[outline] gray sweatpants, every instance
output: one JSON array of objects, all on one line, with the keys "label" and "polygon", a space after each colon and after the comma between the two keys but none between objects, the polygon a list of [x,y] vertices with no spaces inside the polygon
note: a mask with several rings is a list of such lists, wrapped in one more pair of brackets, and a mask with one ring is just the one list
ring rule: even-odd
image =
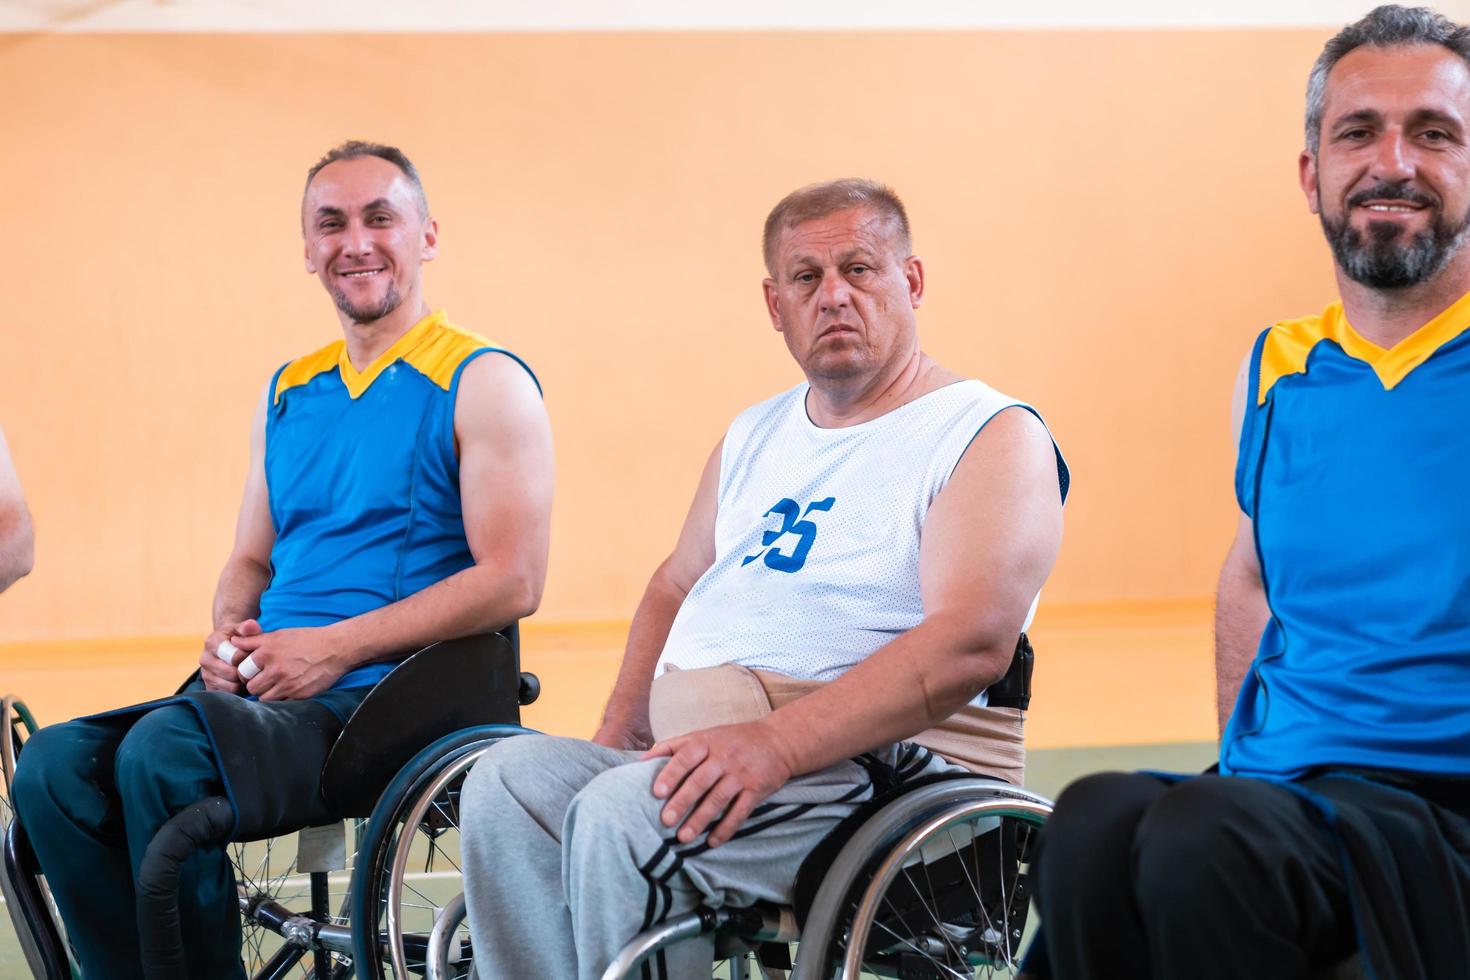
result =
[{"label": "gray sweatpants", "polygon": [[[478,980],[597,980],[620,949],[638,932],[700,906],[745,906],[760,901],[790,904],[797,867],[819,840],[873,792],[871,771],[904,778],[956,768],[917,746],[898,745],[865,757],[869,766],[850,760],[791,781],[756,808],[732,840],[711,850],[702,837],[682,845],[657,817],[664,803],[652,795],[653,778],[667,760],[637,761],[640,753],[612,749],[581,740],[539,735],[511,736],[491,749],[470,772],[461,797],[465,892]],[[643,975],[650,980],[709,980],[714,942],[710,936],[675,945],[648,962]]]}]

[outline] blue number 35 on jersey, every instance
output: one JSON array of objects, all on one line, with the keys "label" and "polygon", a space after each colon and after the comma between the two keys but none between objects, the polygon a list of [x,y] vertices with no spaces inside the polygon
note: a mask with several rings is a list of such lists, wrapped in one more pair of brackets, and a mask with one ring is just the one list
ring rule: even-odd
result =
[{"label": "blue number 35 on jersey", "polygon": [[[803,567],[817,534],[817,526],[810,520],[802,519],[816,511],[829,511],[835,503],[835,496],[812,502],[803,513],[798,503],[789,498],[782,498],[762,516],[779,515],[782,519],[781,527],[763,532],[762,539],[763,548],[755,554],[744,557],[742,567],[764,557],[764,564],[774,570],[787,573],[797,572]],[[789,554],[785,553],[773,546],[788,533],[798,536],[798,541]]]}]

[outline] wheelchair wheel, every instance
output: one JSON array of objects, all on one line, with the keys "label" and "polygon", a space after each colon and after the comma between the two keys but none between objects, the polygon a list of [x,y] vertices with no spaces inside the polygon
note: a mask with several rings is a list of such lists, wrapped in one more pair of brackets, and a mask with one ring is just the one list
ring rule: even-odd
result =
[{"label": "wheelchair wheel", "polygon": [[[459,810],[460,791],[469,769],[490,747],[504,737],[524,733],[527,729],[503,725],[470,729],[447,736],[424,750],[402,769],[379,800],[366,829],[353,888],[351,916],[356,976],[361,980],[405,980],[412,977],[466,978],[471,970],[471,950],[463,913]],[[440,965],[431,969],[430,946],[437,951]]]},{"label": "wheelchair wheel", "polygon": [[[241,953],[247,975],[277,978],[310,977],[321,979],[351,977],[351,958],[344,953],[326,952],[324,972],[319,976],[313,951],[302,948],[289,953],[283,952],[287,945],[278,928],[271,928],[272,910],[283,909],[299,914],[313,907],[311,876],[299,869],[297,861],[297,834],[264,840],[228,845],[236,879],[242,922]],[[347,868],[327,874],[325,902],[327,923],[346,927],[349,921],[351,884],[357,846],[360,842],[365,821],[356,819],[347,821]]]},{"label": "wheelchair wheel", "polygon": [[11,789],[18,757],[25,740],[37,730],[36,722],[24,703],[12,695],[6,695],[0,701],[0,829],[8,826],[14,814],[11,802]]},{"label": "wheelchair wheel", "polygon": [[[18,899],[13,893],[13,884],[6,871],[0,871],[0,876],[5,876],[3,891],[27,963],[37,975],[48,972],[58,975],[80,976],[80,972],[73,959],[59,912],[45,882],[37,875],[36,880],[42,905],[36,911],[37,916],[49,916],[50,922],[43,930],[53,935],[50,939],[33,935],[17,916]],[[26,740],[40,728],[26,704],[13,695],[5,695],[0,701],[0,837],[5,836],[15,816],[12,800],[12,786],[18,758]],[[41,953],[39,946],[44,946],[49,952]]]},{"label": "wheelchair wheel", "polygon": [[1038,830],[1052,809],[1044,798],[989,781],[964,779],[936,784],[896,801],[873,818],[836,862],[817,897],[818,906],[834,911],[813,915],[799,949],[798,976],[854,978],[865,977],[942,978],[1017,977],[1030,904],[1028,867]]}]

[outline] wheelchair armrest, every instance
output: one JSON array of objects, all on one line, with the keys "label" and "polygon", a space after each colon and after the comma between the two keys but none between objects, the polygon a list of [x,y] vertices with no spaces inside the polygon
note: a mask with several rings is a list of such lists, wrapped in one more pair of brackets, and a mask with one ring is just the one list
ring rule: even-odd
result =
[{"label": "wheelchair armrest", "polygon": [[1034,651],[1026,634],[1022,633],[1019,637],[1012,662],[1005,675],[988,689],[988,702],[989,707],[1028,709],[1031,696],[1031,682],[1034,663]]},{"label": "wheelchair armrest", "polygon": [[482,725],[519,723],[522,677],[518,668],[518,644],[498,632],[439,642],[423,649],[397,665],[356,708],[334,745],[322,772],[322,795],[330,811],[336,816],[367,816],[393,775],[423,747],[453,731]]}]

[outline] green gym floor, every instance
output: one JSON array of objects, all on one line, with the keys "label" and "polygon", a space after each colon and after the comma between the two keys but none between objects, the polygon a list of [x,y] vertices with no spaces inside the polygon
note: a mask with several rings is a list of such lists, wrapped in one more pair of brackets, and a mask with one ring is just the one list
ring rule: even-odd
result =
[{"label": "green gym floor", "polygon": [[[1113,769],[1200,770],[1215,760],[1209,604],[1189,602],[1130,606],[1044,608],[1031,632],[1037,651],[1033,704],[1027,719],[1027,787],[1053,799],[1072,780],[1088,773]],[[0,645],[0,693],[14,693],[26,701],[42,724],[145,699],[173,689],[192,666],[198,641],[190,639],[130,639],[66,644]],[[529,622],[523,629],[523,668],[538,673],[543,684],[541,700],[524,711],[524,723],[541,731],[585,737],[593,732],[617,668],[622,642],[622,623],[543,627]],[[23,980],[28,974],[8,919],[0,928],[0,980]]]}]

